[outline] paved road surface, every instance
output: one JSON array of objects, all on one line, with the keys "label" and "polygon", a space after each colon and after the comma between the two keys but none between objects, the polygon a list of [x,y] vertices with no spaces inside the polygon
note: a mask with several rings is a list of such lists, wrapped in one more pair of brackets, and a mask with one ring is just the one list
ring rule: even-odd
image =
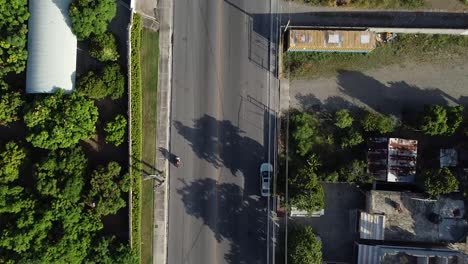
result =
[{"label": "paved road surface", "polygon": [[179,155],[183,164],[180,168],[170,167],[168,263],[198,263],[202,264],[221,263],[267,263],[267,200],[259,197],[260,180],[258,171],[260,163],[268,157],[267,147],[269,140],[268,123],[271,118],[269,108],[269,93],[277,92],[277,85],[270,85],[270,63],[275,59],[269,56],[270,16],[257,20],[248,14],[270,12],[270,1],[181,0],[175,0],[174,15],[174,35],[171,146],[169,155]]}]

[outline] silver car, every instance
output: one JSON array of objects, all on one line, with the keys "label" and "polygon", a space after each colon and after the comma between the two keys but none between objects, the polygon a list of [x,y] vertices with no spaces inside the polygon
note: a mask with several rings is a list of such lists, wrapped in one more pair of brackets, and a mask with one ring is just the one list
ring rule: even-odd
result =
[{"label": "silver car", "polygon": [[260,167],[260,180],[261,192],[261,196],[266,197],[270,196],[271,179],[272,177],[273,171],[273,167],[271,164],[267,163],[263,163]]}]

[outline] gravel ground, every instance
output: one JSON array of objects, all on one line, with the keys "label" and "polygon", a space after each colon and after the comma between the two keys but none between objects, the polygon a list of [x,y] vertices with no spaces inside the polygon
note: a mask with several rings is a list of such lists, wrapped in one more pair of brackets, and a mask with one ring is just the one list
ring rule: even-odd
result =
[{"label": "gravel ground", "polygon": [[468,83],[468,61],[459,61],[461,62],[440,63],[418,65],[414,64],[394,65],[365,72],[345,71],[339,72],[334,78],[324,78],[312,80],[295,80],[290,82],[290,107],[301,109],[307,109],[317,104],[329,109],[335,109],[344,107],[351,108],[356,106],[369,108],[389,114],[399,115],[403,109],[408,108],[418,109],[425,104],[437,103],[447,105],[459,104],[468,106],[468,91],[466,83]]}]

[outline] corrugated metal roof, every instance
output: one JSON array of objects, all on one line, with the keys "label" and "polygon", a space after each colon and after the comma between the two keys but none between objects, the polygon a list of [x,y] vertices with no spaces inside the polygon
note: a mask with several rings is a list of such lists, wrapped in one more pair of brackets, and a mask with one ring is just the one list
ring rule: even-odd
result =
[{"label": "corrugated metal roof", "polygon": [[375,264],[379,263],[378,256],[378,250],[377,246],[373,246],[360,244],[358,246],[358,259],[357,264]]},{"label": "corrugated metal roof", "polygon": [[29,19],[28,48],[29,53],[27,67],[26,93],[51,93],[60,88],[69,91],[74,90],[75,86],[77,43],[76,37],[71,30],[71,22],[68,13],[68,8],[71,0],[35,0],[29,2],[29,10],[31,15]]},{"label": "corrugated metal roof", "polygon": [[372,214],[364,212],[360,212],[360,222],[359,220],[360,231],[359,229],[361,239],[384,240],[385,220],[385,216],[381,214]]}]

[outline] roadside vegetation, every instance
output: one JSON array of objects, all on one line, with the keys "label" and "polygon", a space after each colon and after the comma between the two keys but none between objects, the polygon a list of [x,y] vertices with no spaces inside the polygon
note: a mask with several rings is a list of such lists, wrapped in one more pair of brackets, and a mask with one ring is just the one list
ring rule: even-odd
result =
[{"label": "roadside vegetation", "polygon": [[432,62],[436,61],[439,62],[455,60],[466,59],[468,52],[468,36],[436,35],[424,35],[400,34],[392,42],[378,44],[377,48],[368,54],[340,53],[312,52],[286,52],[284,55],[284,70],[290,73],[291,79],[309,79],[333,76],[340,70],[363,71],[393,64],[402,64],[406,62],[419,63]]},{"label": "roadside vegetation", "polygon": [[400,119],[365,109],[343,110],[332,112],[322,109],[311,112],[304,112],[293,110],[289,112],[289,151],[288,155],[289,169],[288,185],[289,189],[289,207],[307,211],[310,214],[324,208],[324,195],[320,182],[343,182],[354,183],[365,189],[369,187],[375,178],[367,172],[366,145],[367,139],[371,137],[398,137],[416,139],[420,142],[417,153],[422,153],[419,158],[417,172],[417,185],[432,198],[458,191],[461,178],[457,179],[453,170],[448,168],[440,169],[438,162],[434,162],[434,157],[438,160],[439,149],[444,147],[447,142],[456,142],[457,146],[468,146],[466,131],[468,126],[465,118],[467,114],[462,106],[445,107],[438,105],[428,105],[420,112],[406,114]]},{"label": "roadside vegetation", "polygon": [[322,252],[321,254],[322,244],[318,238],[313,232],[312,228],[306,227],[293,226],[288,229],[288,251],[287,249],[288,254],[287,258],[289,263],[294,264],[313,264],[322,263]]},{"label": "roadside vegetation", "polygon": [[131,147],[130,159],[131,172],[132,208],[131,206],[132,222],[132,248],[141,259],[141,218],[142,202],[141,198],[142,186],[142,105],[141,65],[141,59],[140,55],[142,26],[142,18],[136,13],[133,18],[133,24],[131,30],[131,70],[131,87],[130,94],[131,98],[130,102],[131,108],[131,135],[130,133]]},{"label": "roadside vegetation", "polygon": [[[143,173],[153,175],[159,173],[156,169],[155,158],[157,154],[157,141],[156,137],[157,117],[157,102],[158,80],[159,46],[159,33],[144,28],[142,32],[141,49],[142,91],[142,103],[143,117],[142,126],[143,140],[142,165]],[[143,180],[142,187],[142,208],[146,208],[142,212],[141,220],[142,224],[141,232],[142,238],[142,250],[141,255],[142,263],[153,263],[152,257],[153,253],[153,242],[154,220],[154,180]]]},{"label": "roadside vegetation", "polygon": [[335,0],[294,0],[296,1],[300,1],[309,5],[316,6],[321,6],[330,7],[341,6],[354,8],[371,9],[412,9],[417,8],[424,7],[426,1],[422,0],[343,0],[339,1]]},{"label": "roadside vegetation", "polygon": [[[131,248],[123,232],[112,232],[105,219],[116,219],[116,215],[127,207],[130,178],[127,160],[115,159],[113,155],[106,155],[89,147],[92,145],[111,149],[115,152],[120,152],[123,148],[117,148],[117,142],[126,146],[127,140],[119,141],[115,140],[106,144],[101,140],[107,119],[100,107],[102,102],[80,92],[66,94],[59,88],[55,94],[28,95],[24,93],[27,30],[28,8],[28,0],[0,1],[0,128],[2,132],[0,136],[0,263],[139,263],[139,256]],[[119,93],[115,80],[125,76],[115,71],[103,82],[106,89],[123,96],[124,88]],[[113,135],[125,133],[125,129],[112,129]],[[90,1],[75,0],[72,5],[80,5]],[[107,18],[104,28],[114,15],[106,13]],[[93,1],[96,6],[102,4],[103,0]],[[87,19],[87,12],[81,14],[81,19]],[[95,151],[100,153],[99,159],[94,159]],[[83,89],[78,82],[78,92]],[[127,122],[124,115],[120,118]],[[108,99],[111,105],[113,99]]]}]

